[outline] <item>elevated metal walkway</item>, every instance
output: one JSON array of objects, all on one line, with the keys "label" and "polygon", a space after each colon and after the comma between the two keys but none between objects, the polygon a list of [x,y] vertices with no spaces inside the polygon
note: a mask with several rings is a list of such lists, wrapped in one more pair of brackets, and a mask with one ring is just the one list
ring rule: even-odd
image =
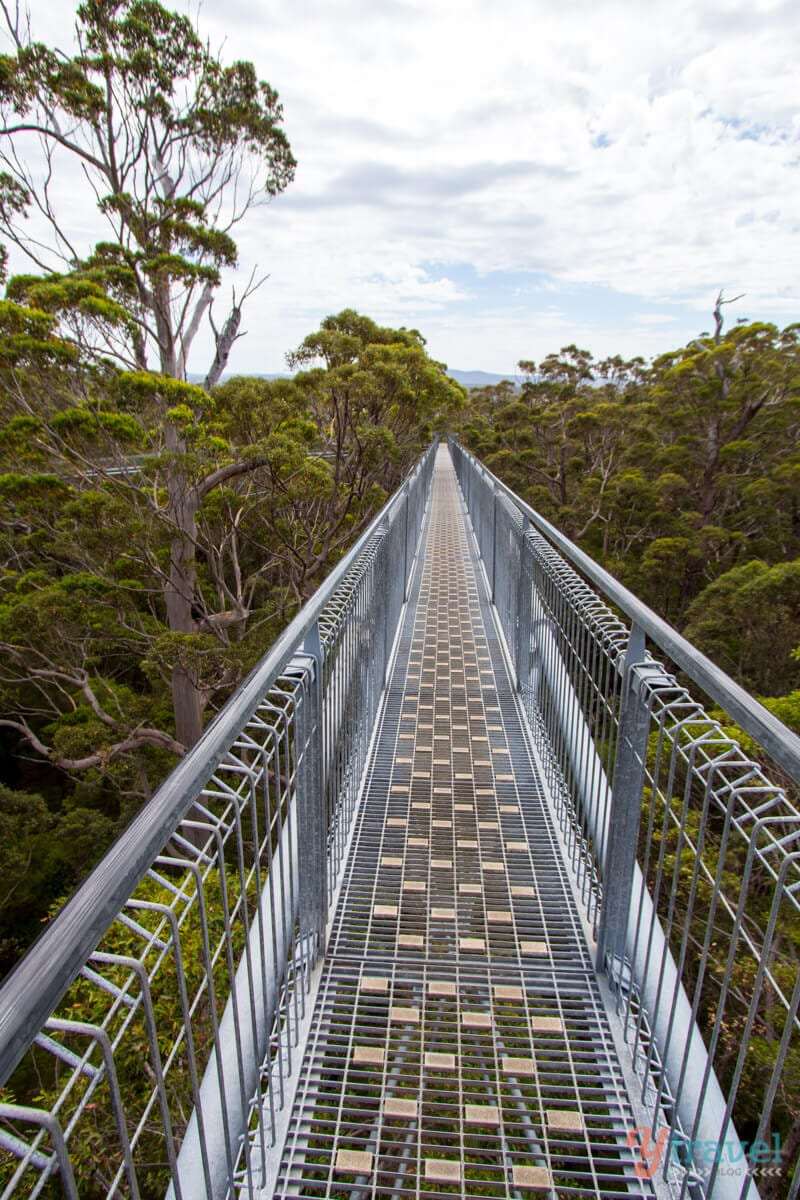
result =
[{"label": "elevated metal walkway", "polygon": [[[797,1200],[800,1195],[800,823],[800,739],[453,442],[424,455],[375,520],[0,988],[0,1199],[205,1200],[341,1197],[672,1197],[676,1200]],[[747,749],[736,742],[733,720],[748,734]]]},{"label": "elevated metal walkway", "polygon": [[273,1183],[275,1196],[392,1195],[450,1192],[466,1196],[515,1196],[528,1191],[587,1196],[650,1195],[648,1185],[637,1179],[626,1136],[636,1126],[539,768],[533,762],[449,454],[442,448],[436,464],[430,517],[370,760],[283,1155]]}]

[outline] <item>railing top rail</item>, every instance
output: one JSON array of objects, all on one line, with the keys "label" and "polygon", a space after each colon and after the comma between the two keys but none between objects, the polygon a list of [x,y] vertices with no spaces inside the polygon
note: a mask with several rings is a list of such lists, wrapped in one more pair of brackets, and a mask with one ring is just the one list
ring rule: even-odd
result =
[{"label": "railing top rail", "polygon": [[201,736],[109,850],[0,987],[0,1085],[8,1078],[32,1039],[55,1008],[101,938],[225,756],[242,728],[254,714],[259,703],[278,679],[335,592],[399,502],[409,483],[435,448],[435,442],[418,461],[363,534],[282,633]]},{"label": "railing top rail", "polygon": [[469,457],[491,482],[578,571],[601,591],[623,612],[691,679],[753,738],[791,779],[800,784],[800,739],[742,687],[570,540],[553,525],[522,500],[457,441],[460,451]]}]

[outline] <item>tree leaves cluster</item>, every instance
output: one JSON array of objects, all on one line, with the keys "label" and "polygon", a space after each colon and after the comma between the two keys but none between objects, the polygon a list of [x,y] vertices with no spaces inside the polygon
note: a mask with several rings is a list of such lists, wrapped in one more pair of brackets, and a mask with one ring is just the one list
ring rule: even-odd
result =
[{"label": "tree leaves cluster", "polygon": [[[240,331],[242,305],[257,284],[254,274],[218,329],[211,310],[223,269],[238,263],[232,231],[252,207],[280,193],[291,182],[295,168],[276,91],[246,61],[223,65],[185,15],[170,12],[154,0],[86,0],[77,12],[76,53],[69,54],[34,41],[17,10],[1,5],[15,53],[0,56],[0,231],[33,265],[37,274],[12,278],[6,296],[16,307],[4,315],[17,334],[4,340],[9,389],[23,413],[38,420],[41,401],[30,406],[31,372],[51,359],[54,365],[80,364],[82,400],[111,394],[117,404],[109,454],[117,452],[125,397],[114,397],[114,372],[129,372],[120,385],[139,414],[150,413],[141,448],[160,453],[165,501],[155,505],[172,529],[162,570],[168,628],[173,635],[195,636],[197,519],[203,495],[223,480],[203,478],[196,463],[205,411],[203,393],[185,382],[190,351],[205,320],[213,332],[215,352],[204,382],[206,392],[218,382]],[[59,202],[66,171],[78,169],[93,193],[106,234],[90,248],[79,247]],[[170,676],[177,743],[187,748],[201,735],[204,683],[191,664],[175,662]],[[48,428],[71,453],[105,418],[74,412],[75,381],[50,377],[49,401],[72,410],[68,415],[47,412]],[[25,222],[29,210],[38,218],[34,226]],[[226,479],[237,471],[228,463]]]},{"label": "tree leaves cluster", "polygon": [[[0,797],[8,821],[19,819],[19,790],[39,777],[30,757],[68,774],[74,784],[47,772],[49,817],[40,825],[37,846],[56,838],[76,805],[97,830],[101,849],[190,745],[181,735],[174,683],[177,674],[188,680],[201,722],[216,711],[374,515],[436,431],[445,429],[464,392],[428,357],[418,332],[383,328],[349,310],[326,320],[292,355],[300,370],[292,379],[232,379],[208,393],[188,383],[147,373],[52,366],[49,350],[30,355],[26,373],[11,366],[0,399],[4,419],[0,433],[0,720],[10,760],[5,780],[14,790]],[[170,597],[176,559],[182,553],[187,621],[183,628],[170,618]],[[41,904],[73,880],[46,854]],[[17,312],[9,327],[0,323],[0,373],[5,336],[14,339]],[[169,441],[166,424],[181,431],[181,450]],[[176,508],[192,512],[176,532]],[[9,932],[20,912],[9,907]],[[94,857],[83,853],[80,870]],[[20,860],[19,876],[31,872]]]},{"label": "tree leaves cluster", "polygon": [[[720,295],[715,311],[715,332],[652,362],[612,358],[596,363],[588,353],[570,345],[539,363],[521,362],[527,378],[520,389],[508,384],[473,392],[461,426],[463,440],[500,477],[764,702],[787,726],[800,730],[800,327],[743,322],[724,332]],[[684,969],[689,985],[698,977],[712,895],[708,878],[719,878],[730,908],[717,906],[698,1019],[703,1030],[710,1030],[725,992],[725,1014],[714,1065],[724,1088],[731,1085],[744,1036],[750,1043],[734,1114],[740,1136],[756,1137],[761,1109],[787,1020],[776,986],[791,994],[800,961],[796,913],[788,899],[780,906],[774,938],[767,950],[771,978],[764,985],[753,1030],[745,1028],[759,960],[742,948],[727,979],[727,961],[743,879],[752,865],[745,836],[723,837],[723,816],[706,808],[709,793],[679,765],[670,783],[673,805],[685,803],[686,837],[664,815],[664,798],[645,791],[640,853],[653,863],[662,849],[667,870],[676,872],[675,901],[664,898],[662,916],[674,931],[689,923],[688,950],[674,942],[674,955],[686,953]],[[792,1042],[768,1128],[783,1139],[779,1172],[758,1184],[766,1196],[788,1195],[800,1138],[800,1091],[797,1086],[797,1051]],[[774,879],[757,863],[749,880],[745,926],[756,947],[764,942],[774,896]],[[690,915],[687,904],[695,889],[693,843],[702,845],[706,876]],[[655,845],[647,847],[649,808],[656,804]],[[757,758],[760,752],[737,728],[729,733]],[[723,713],[712,718],[730,726]]]},{"label": "tree leaves cluster", "polygon": [[[203,41],[190,20],[152,0],[88,0],[77,9],[77,53],[67,54],[34,41],[12,10],[2,6],[16,53],[0,55],[0,106],[4,119],[0,143],[0,231],[34,263],[38,277],[17,279],[13,299],[65,316],[84,352],[89,344],[125,367],[146,369],[153,358],[161,374],[183,378],[193,341],[209,312],[224,268],[237,264],[237,247],[230,232],[253,205],[280,193],[292,180],[295,167],[276,90],[258,77],[252,62],[224,65]],[[87,253],[80,253],[57,201],[69,161],[86,175],[106,225],[106,236]],[[223,330],[216,336],[218,352],[208,376],[209,387],[219,380],[235,336]],[[21,219],[30,208],[38,214],[40,230],[34,232]],[[234,302],[231,317],[238,332],[241,303]]]},{"label": "tree leaves cluster", "polygon": [[[252,207],[277,195],[291,182],[295,167],[276,90],[247,62],[222,63],[188,19],[153,0],[86,0],[78,10],[74,53],[37,43],[17,10],[0,2],[13,52],[0,55],[0,233],[31,266],[10,279],[0,307],[0,743],[7,761],[2,806],[11,824],[22,822],[20,795],[43,793],[46,811],[35,831],[19,828],[20,841],[34,839],[42,905],[73,883],[41,848],[59,838],[73,809],[98,833],[97,852],[199,737],[203,727],[373,514],[463,394],[427,356],[418,332],[385,329],[351,311],[329,318],[291,359],[300,370],[293,380],[220,380],[241,329],[243,304],[259,282],[254,272],[218,326],[212,309],[225,270],[238,264],[234,228]],[[65,183],[82,178],[96,201],[98,238],[88,248],[79,244],[62,205]],[[187,380],[188,356],[205,321],[215,349],[201,388]]]},{"label": "tree leaves cluster", "polygon": [[800,686],[797,658],[790,653],[800,645],[800,592],[797,587],[800,538],[800,325],[780,329],[765,323],[739,324],[724,333],[720,319],[714,336],[704,336],[649,363],[611,358],[599,362],[573,345],[539,363],[521,362],[528,375],[519,391],[508,384],[474,393],[462,429],[465,441],[492,470],[646,602],[679,628],[746,686],[763,695],[781,695]]}]

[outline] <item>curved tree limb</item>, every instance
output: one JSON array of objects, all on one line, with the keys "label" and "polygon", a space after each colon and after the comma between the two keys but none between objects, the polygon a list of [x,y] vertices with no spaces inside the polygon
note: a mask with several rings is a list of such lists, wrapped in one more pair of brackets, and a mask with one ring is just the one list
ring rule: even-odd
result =
[{"label": "curved tree limb", "polygon": [[23,720],[0,719],[0,727],[9,728],[18,732],[24,737],[34,750],[53,765],[67,772],[80,771],[95,767],[105,766],[125,754],[147,746],[165,750],[181,759],[186,753],[185,747],[165,732],[149,727],[139,727],[121,741],[105,749],[83,757],[74,759],[57,754],[52,747],[47,746]]}]

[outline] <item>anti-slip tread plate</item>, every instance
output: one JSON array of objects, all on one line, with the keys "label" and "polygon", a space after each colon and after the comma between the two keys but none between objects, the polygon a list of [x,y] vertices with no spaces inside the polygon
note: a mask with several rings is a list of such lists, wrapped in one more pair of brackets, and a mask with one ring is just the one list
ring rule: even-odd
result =
[{"label": "anti-slip tread plate", "polygon": [[278,1176],[271,1191],[277,1196],[394,1196],[651,1195],[650,1184],[637,1178],[626,1136],[635,1123],[540,779],[531,759],[448,452],[438,451],[430,516],[368,772]]}]

